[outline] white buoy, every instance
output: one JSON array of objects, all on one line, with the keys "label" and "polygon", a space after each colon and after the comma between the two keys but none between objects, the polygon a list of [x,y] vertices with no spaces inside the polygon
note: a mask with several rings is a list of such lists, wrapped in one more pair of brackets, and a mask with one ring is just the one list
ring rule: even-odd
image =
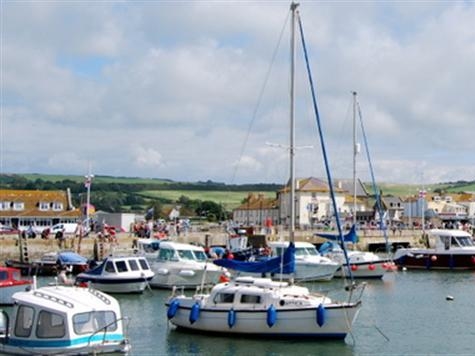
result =
[{"label": "white buoy", "polygon": [[449,294],[446,298],[447,301],[451,301],[454,300],[454,297],[450,295]]},{"label": "white buoy", "polygon": [[403,267],[402,269],[403,271],[407,271],[407,267]]}]

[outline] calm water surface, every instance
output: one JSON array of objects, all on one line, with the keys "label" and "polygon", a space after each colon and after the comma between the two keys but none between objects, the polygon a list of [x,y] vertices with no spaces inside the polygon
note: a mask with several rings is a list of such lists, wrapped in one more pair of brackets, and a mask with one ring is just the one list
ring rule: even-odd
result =
[{"label": "calm water surface", "polygon": [[[261,340],[232,337],[215,337],[174,330],[167,322],[165,302],[171,292],[161,290],[145,291],[143,295],[115,295],[120,301],[124,315],[131,317],[129,328],[129,336],[132,346],[132,355],[344,355],[475,355],[475,272],[451,272],[401,271],[386,275],[383,280],[367,281],[367,285],[363,298],[363,306],[352,333],[343,341],[299,341]],[[341,287],[343,282],[337,279],[329,282],[306,284],[310,288],[317,290],[333,290]],[[448,295],[453,296],[453,301],[445,300]]]}]

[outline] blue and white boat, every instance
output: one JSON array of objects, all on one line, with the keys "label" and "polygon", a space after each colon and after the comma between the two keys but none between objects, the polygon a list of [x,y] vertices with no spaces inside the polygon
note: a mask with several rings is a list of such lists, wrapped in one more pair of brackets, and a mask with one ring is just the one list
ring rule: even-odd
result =
[{"label": "blue and white boat", "polygon": [[76,284],[88,284],[95,288],[107,293],[142,293],[149,285],[149,283],[155,275],[145,257],[141,256],[125,256],[123,257],[109,256],[98,266],[86,272],[81,273],[76,276]]},{"label": "blue and white boat", "polygon": [[30,290],[14,293],[13,298],[15,303],[10,315],[3,309],[0,313],[0,354],[29,355],[50,355],[55,354],[68,355],[114,353],[127,353],[130,349],[130,345],[125,333],[125,324],[118,301],[114,298],[99,291],[89,288],[58,286],[49,286],[38,288],[35,282]]}]

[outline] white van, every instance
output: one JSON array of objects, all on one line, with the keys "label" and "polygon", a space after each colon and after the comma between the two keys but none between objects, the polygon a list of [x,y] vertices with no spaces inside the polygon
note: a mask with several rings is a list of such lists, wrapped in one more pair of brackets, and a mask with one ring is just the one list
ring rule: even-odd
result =
[{"label": "white van", "polygon": [[53,236],[58,232],[62,230],[65,235],[71,235],[75,233],[77,229],[78,224],[76,223],[60,223],[51,227],[50,232]]}]

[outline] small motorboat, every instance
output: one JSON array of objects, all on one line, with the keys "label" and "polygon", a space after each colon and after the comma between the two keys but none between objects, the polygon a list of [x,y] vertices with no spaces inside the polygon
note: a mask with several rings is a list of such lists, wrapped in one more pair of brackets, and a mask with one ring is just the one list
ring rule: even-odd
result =
[{"label": "small motorboat", "polygon": [[425,247],[419,248],[401,248],[397,250],[394,255],[394,262],[400,268],[416,269],[435,270],[471,270],[475,269],[475,245],[472,235],[466,231],[454,229],[433,229],[428,231],[424,237]]},{"label": "small motorboat", "polygon": [[[296,281],[322,281],[331,280],[334,276],[337,270],[340,268],[341,264],[321,255],[313,244],[306,242],[295,242],[295,272],[291,274],[285,274],[275,273],[273,277],[276,279],[288,279],[292,278]],[[278,242],[270,242],[269,245],[272,250],[272,255],[281,256],[289,246],[289,242],[282,241]]]},{"label": "small motorboat", "polygon": [[15,292],[23,291],[31,285],[31,280],[23,279],[21,276],[21,271],[15,268],[0,266],[0,305],[10,305],[14,303],[12,297]]},{"label": "small motorboat", "polygon": [[202,285],[207,286],[218,283],[223,274],[227,272],[226,269],[214,265],[208,258],[203,247],[190,244],[179,243],[170,241],[161,241],[159,246],[158,257],[151,263],[151,267],[155,274],[154,278],[151,280],[150,285],[157,288],[171,288],[175,287],[188,288],[195,288]]},{"label": "small motorboat", "polygon": [[154,275],[146,258],[141,256],[125,256],[121,257],[115,256],[109,256],[100,264],[96,267],[88,271],[81,273],[76,276],[75,283],[81,285],[90,284],[92,287],[107,293],[142,293],[148,286]]},{"label": "small motorboat", "polygon": [[210,294],[196,294],[192,296],[187,296],[183,294],[172,295],[167,302],[167,316],[171,323],[178,328],[217,334],[234,334],[242,336],[254,336],[285,338],[338,339],[344,339],[351,330],[354,321],[361,307],[360,294],[355,292],[353,295],[359,294],[357,302],[335,302],[325,295],[310,293],[308,288],[272,280],[268,278],[239,277],[232,281],[218,284],[213,287]]},{"label": "small motorboat", "polygon": [[10,315],[4,310],[0,311],[0,354],[29,355],[51,355],[55,354],[68,355],[111,353],[127,353],[130,349],[130,344],[126,338],[124,321],[118,301],[112,297],[94,289],[62,286],[49,286],[37,288],[35,281],[29,291],[18,292],[13,295],[14,303],[13,309]]},{"label": "small motorboat", "polygon": [[[341,242],[337,242],[339,237],[336,235],[325,233],[317,233],[316,236],[323,237],[329,240],[322,244],[319,251],[323,255],[334,261],[338,262],[341,266],[334,277],[351,278],[378,279],[382,278],[387,272],[392,270],[394,263],[388,259],[385,259],[372,252],[358,250],[346,248],[346,256],[344,251],[341,247]],[[350,244],[354,247],[358,239],[355,225],[353,225],[348,233],[343,236],[343,242],[345,245]]]}]

